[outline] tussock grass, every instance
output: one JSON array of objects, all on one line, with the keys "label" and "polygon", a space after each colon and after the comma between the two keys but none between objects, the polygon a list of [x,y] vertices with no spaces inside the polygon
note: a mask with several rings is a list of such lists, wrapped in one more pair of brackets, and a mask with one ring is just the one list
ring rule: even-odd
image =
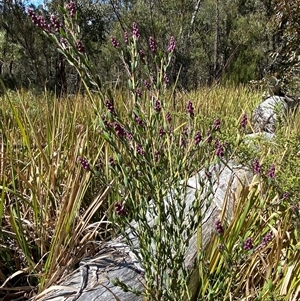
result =
[{"label": "tussock grass", "polygon": [[[58,100],[46,97],[34,98],[29,94],[11,95],[7,95],[1,100],[3,120],[1,131],[1,217],[2,222],[1,235],[1,257],[6,259],[3,263],[1,281],[8,286],[13,286],[21,281],[18,272],[22,270],[27,274],[22,281],[27,282],[26,278],[30,277],[30,283],[38,284],[40,290],[47,287],[59,279],[64,273],[68,271],[67,267],[73,267],[87,253],[86,248],[97,248],[93,240],[105,236],[105,222],[101,223],[106,201],[102,194],[106,194],[106,187],[99,185],[89,172],[85,173],[77,161],[80,156],[90,158],[96,162],[105,150],[105,146],[96,128],[93,111],[84,99]],[[92,231],[87,229],[94,221],[98,221]],[[12,275],[16,275],[11,280],[6,278]]]},{"label": "tussock grass", "polygon": [[[29,93],[21,92],[16,94],[7,93],[1,100],[0,175],[0,218],[1,222],[0,241],[1,286],[0,291],[2,296],[16,288],[27,294],[46,289],[76,266],[82,258],[97,253],[98,243],[107,238],[111,232],[105,213],[108,208],[107,196],[110,190],[108,161],[111,151],[100,135],[98,126],[101,107],[95,95],[93,105],[84,97],[58,100],[48,95],[34,96]],[[203,255],[205,259],[199,267],[200,280],[198,300],[297,300],[299,296],[299,231],[298,184],[300,172],[298,139],[300,114],[298,109],[279,129],[275,144],[261,143],[260,152],[242,151],[239,157],[250,164],[255,156],[263,163],[264,175],[271,163],[276,163],[276,179],[271,182],[264,176],[254,178],[250,186],[243,189],[237,197],[237,205],[233,221],[226,226],[224,235],[220,238],[216,235]],[[237,129],[242,113],[250,114],[255,106],[261,99],[261,94],[244,87],[216,87],[187,92],[169,91],[169,110],[174,114],[185,111],[187,101],[191,98],[195,107],[196,121],[204,134],[215,118],[219,118],[222,124],[221,133],[228,140],[238,139]],[[113,91],[115,104],[125,116],[130,103],[122,91]],[[248,252],[243,251],[243,243],[248,236],[253,239],[254,249]],[[79,157],[87,158],[92,168],[88,171],[83,170],[78,161]],[[272,240],[260,248],[263,238],[268,232],[272,232]],[[291,193],[287,199],[282,200],[282,193],[287,190]],[[181,125],[179,117],[176,127]],[[146,96],[143,101],[148,101]]]}]

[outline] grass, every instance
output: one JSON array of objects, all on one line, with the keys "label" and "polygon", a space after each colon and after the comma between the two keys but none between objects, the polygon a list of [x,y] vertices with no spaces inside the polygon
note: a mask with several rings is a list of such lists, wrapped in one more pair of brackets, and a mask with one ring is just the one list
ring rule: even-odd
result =
[{"label": "grass", "polygon": [[[0,242],[0,293],[2,297],[7,294],[15,294],[16,289],[20,294],[29,295],[43,291],[74,268],[82,258],[96,254],[100,242],[110,237],[114,230],[107,219],[108,199],[110,187],[108,179],[112,179],[108,161],[112,151],[99,132],[98,116],[95,112],[96,100],[92,105],[86,98],[78,96],[73,99],[56,99],[49,95],[34,96],[29,92],[21,91],[17,93],[8,93],[1,97],[0,178],[0,217],[1,221]],[[299,158],[299,110],[279,130],[275,144],[261,143],[260,152],[250,151],[240,146],[238,158],[244,162],[251,162],[255,156],[261,161],[265,175],[271,162],[276,163],[276,178],[271,181],[263,175],[254,177],[251,185],[241,190],[233,221],[225,226],[225,233],[221,236],[215,235],[203,256],[199,269],[200,274],[198,300],[295,300],[299,299],[300,281],[300,249],[298,233],[299,227],[299,213],[298,209],[300,169]],[[239,121],[244,112],[250,114],[255,106],[261,99],[261,93],[242,87],[213,87],[185,93],[177,92],[170,96],[170,111],[175,115],[183,111],[188,100],[193,101],[199,125],[204,133],[217,116],[222,123],[221,136],[230,141],[236,140]],[[114,91],[115,104],[126,116],[124,95],[119,91]],[[247,237],[251,237],[255,248],[246,253],[243,249],[243,243]],[[78,162],[79,157],[87,158],[92,169],[84,171]],[[267,232],[272,232],[272,241],[258,248]],[[282,193],[287,190],[291,193],[287,199],[282,200]],[[180,125],[181,119],[177,117],[175,127]]]}]

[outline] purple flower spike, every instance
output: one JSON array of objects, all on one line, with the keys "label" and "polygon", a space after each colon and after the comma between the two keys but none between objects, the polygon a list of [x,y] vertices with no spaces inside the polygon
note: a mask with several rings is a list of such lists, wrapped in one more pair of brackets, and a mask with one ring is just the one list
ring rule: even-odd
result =
[{"label": "purple flower spike", "polygon": [[253,162],[253,172],[256,174],[260,174],[261,172],[261,166],[258,159],[256,157]]},{"label": "purple flower spike", "polygon": [[253,238],[249,237],[245,240],[243,247],[243,248],[245,251],[249,251],[249,250],[253,249],[253,244],[252,239]]},{"label": "purple flower spike", "polygon": [[84,170],[85,169],[87,171],[91,170],[90,169],[90,167],[89,162],[84,158],[80,157],[79,156],[78,161],[82,166]]},{"label": "purple flower spike", "polygon": [[142,94],[141,90],[142,89],[138,88],[137,87],[136,92],[137,97],[141,98]]},{"label": "purple flower spike", "polygon": [[76,8],[75,3],[74,1],[70,1],[69,4],[66,5],[66,8],[69,12],[71,18],[74,18],[76,13]]},{"label": "purple flower spike", "polygon": [[57,16],[51,15],[50,19],[53,26],[56,32],[59,32],[61,27],[62,27],[62,25],[58,19],[55,17]]},{"label": "purple flower spike", "polygon": [[188,101],[187,107],[187,111],[191,118],[194,118],[194,109],[193,105],[191,101]]},{"label": "purple flower spike", "polygon": [[172,118],[170,112],[167,112],[166,115],[166,119],[169,124],[172,120]]},{"label": "purple flower spike", "polygon": [[151,84],[146,80],[145,79],[144,84],[147,90],[150,90],[151,86]]},{"label": "purple flower spike", "polygon": [[145,151],[138,145],[137,144],[136,149],[137,153],[142,156],[145,156]]},{"label": "purple flower spike", "polygon": [[107,98],[105,101],[105,105],[110,113],[113,114],[115,114],[115,111],[114,106]]},{"label": "purple flower spike", "polygon": [[126,138],[130,141],[134,140],[133,139],[133,137],[132,133],[128,132],[126,132]]},{"label": "purple flower spike", "polygon": [[264,248],[263,247],[267,246],[267,245],[271,240],[272,242],[273,236],[273,235],[272,231],[269,231],[263,238],[261,243],[260,246],[260,247]]},{"label": "purple flower spike", "polygon": [[276,176],[275,169],[275,165],[273,164],[271,164],[270,168],[267,174],[267,178],[268,177],[272,179],[274,179]]},{"label": "purple flower spike", "polygon": [[46,33],[50,33],[51,31],[51,25],[47,23],[43,16],[37,16],[35,12],[31,9],[29,8],[27,11],[28,14],[34,24],[35,25],[40,28],[43,29]]},{"label": "purple flower spike", "polygon": [[165,135],[166,133],[163,127],[160,127],[159,132],[159,136],[161,137]]},{"label": "purple flower spike", "polygon": [[85,49],[81,41],[79,39],[77,42],[77,48],[79,52],[84,53],[85,53]]},{"label": "purple flower spike", "polygon": [[141,127],[145,127],[143,126],[145,125],[143,121],[140,117],[135,114],[134,115],[134,119],[137,124]]},{"label": "purple flower spike", "polygon": [[243,114],[240,124],[243,129],[245,129],[246,126],[248,121],[248,118],[246,114]]},{"label": "purple flower spike", "polygon": [[171,36],[170,41],[168,48],[168,52],[172,53],[174,51],[175,47],[175,40],[173,36]]},{"label": "purple flower spike", "polygon": [[118,41],[114,38],[116,37],[111,36],[111,42],[114,48],[118,48],[120,44],[118,43],[120,42],[116,42]]},{"label": "purple flower spike", "polygon": [[219,118],[216,118],[214,121],[213,125],[213,129],[216,131],[219,131],[220,129],[220,127],[221,123]]},{"label": "purple flower spike", "polygon": [[117,136],[121,137],[122,138],[127,135],[126,134],[126,133],[124,129],[118,122],[114,122],[114,124],[113,125]]},{"label": "purple flower spike", "polygon": [[220,158],[224,156],[224,148],[222,144],[221,144],[217,138],[216,137],[215,147],[216,145],[216,149],[215,153],[217,157],[218,156]]},{"label": "purple flower spike", "polygon": [[149,40],[149,45],[150,49],[154,54],[157,50],[157,46],[155,41],[153,37],[150,37]]},{"label": "purple flower spike", "polygon": [[195,137],[195,145],[198,146],[202,139],[202,137],[200,131],[197,131]]},{"label": "purple flower spike", "polygon": [[161,110],[161,104],[159,100],[155,100],[154,105],[154,110],[159,113]]},{"label": "purple flower spike", "polygon": [[224,229],[223,228],[220,220],[217,220],[215,224],[215,228],[218,234],[221,235],[224,233]]},{"label": "purple flower spike", "polygon": [[139,50],[138,54],[139,52],[139,56],[142,62],[144,63],[145,61],[145,52],[144,54],[143,50]]},{"label": "purple flower spike", "polygon": [[124,204],[122,204],[118,202],[116,202],[115,205],[115,210],[117,215],[122,216],[126,216],[128,212]]},{"label": "purple flower spike", "polygon": [[133,29],[132,34],[133,34],[133,38],[136,40],[138,40],[140,36],[138,28],[136,22],[133,22],[133,26],[132,24]]},{"label": "purple flower spike", "polygon": [[127,31],[125,31],[124,36],[125,45],[126,44],[128,44],[129,38],[129,36]]}]

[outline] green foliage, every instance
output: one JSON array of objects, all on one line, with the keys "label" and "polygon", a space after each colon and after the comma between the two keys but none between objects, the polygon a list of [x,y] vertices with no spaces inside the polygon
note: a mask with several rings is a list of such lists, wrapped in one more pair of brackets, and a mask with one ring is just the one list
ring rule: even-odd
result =
[{"label": "green foliage", "polygon": [[[101,76],[103,84],[117,81],[122,86],[125,79],[117,63],[117,54],[104,42],[109,40],[111,35],[116,36],[118,41],[122,41],[124,32],[129,30],[133,20],[139,24],[142,43],[147,44],[149,36],[153,36],[160,47],[165,47],[169,36],[174,36],[178,44],[174,58],[169,70],[170,83],[177,83],[177,88],[190,89],[196,88],[201,85],[224,79],[236,83],[244,83],[250,80],[262,78],[269,69],[270,61],[269,54],[282,44],[273,39],[275,28],[267,25],[269,18],[276,15],[268,1],[214,1],[210,0],[200,1],[181,1],[173,0],[160,2],[130,1],[95,1],[84,0],[76,1],[78,21],[81,29],[78,38],[84,42],[89,57],[95,68]],[[45,88],[52,92],[60,90],[60,64],[59,55],[53,45],[45,43],[44,37],[31,25],[26,17],[25,6],[7,0],[0,13],[0,27],[7,32],[6,38],[13,48],[21,50],[13,61],[13,81],[17,82],[14,86]],[[57,6],[64,3],[56,0],[46,1],[46,7],[32,8],[38,13],[43,15],[47,23],[51,23],[51,14],[55,15],[60,21],[61,15],[56,10]],[[69,67],[65,69],[66,77],[64,84],[67,88],[67,93],[74,93],[80,89],[80,82],[76,78],[74,68]],[[7,52],[2,54],[3,57],[9,56]]]},{"label": "green foliage", "polygon": [[[149,48],[148,40],[138,36],[136,23],[127,45],[119,44],[113,39],[115,55],[122,58],[118,68],[126,73],[128,87],[119,90],[103,85],[102,75],[90,60],[81,41],[82,33],[77,26],[78,16],[71,16],[69,9],[61,8],[64,24],[58,32],[44,30],[47,36],[78,72],[89,97],[59,102],[45,94],[37,99],[30,94],[6,94],[1,103],[0,188],[1,251],[0,256],[3,266],[0,278],[6,288],[25,281],[21,273],[27,273],[30,283],[42,291],[62,277],[66,266],[73,268],[83,256],[96,254],[97,249],[93,244],[88,255],[83,249],[92,239],[108,237],[105,218],[113,220],[114,230],[122,233],[145,272],[146,290],[140,293],[116,279],[114,283],[126,290],[145,295],[147,300],[192,300],[189,283],[192,270],[183,263],[190,238],[201,228],[202,215],[198,208],[209,203],[209,195],[202,199],[202,192],[210,185],[205,178],[198,179],[199,190],[195,194],[195,205],[186,209],[185,200],[187,182],[190,177],[211,164],[233,160],[252,170],[255,157],[261,165],[261,172],[253,177],[252,182],[236,190],[233,220],[225,219],[225,206],[220,221],[224,231],[214,235],[207,249],[200,249],[194,267],[199,274],[197,300],[295,300],[299,290],[299,188],[299,132],[299,111],[279,129],[276,139],[270,143],[259,139],[250,144],[244,137],[251,129],[251,121],[246,128],[240,126],[243,114],[250,112],[259,101],[257,93],[242,87],[225,87],[205,88],[188,93],[177,92],[175,87],[168,88],[167,73],[174,63],[174,48],[165,54],[162,47],[153,50],[154,43],[165,45],[155,38]],[[176,3],[169,1],[158,8],[176,11]],[[238,10],[243,17],[249,10],[239,3]],[[212,3],[205,3],[211,8],[211,18],[216,15]],[[220,15],[227,5],[218,2]],[[274,163],[275,175],[270,177],[269,170]],[[138,249],[132,239],[132,234],[136,234]],[[241,31],[238,36],[242,39],[248,36]],[[136,3],[124,2],[131,9]],[[216,154],[221,145],[224,155]],[[145,58],[140,56],[140,49],[145,50]],[[145,88],[145,79],[151,87]],[[249,19],[240,18],[243,24]]]},{"label": "green foliage", "polygon": [[269,26],[274,33],[274,46],[272,50],[272,73],[276,72],[278,76],[286,86],[287,93],[295,94],[299,94],[299,59],[300,61],[299,52],[299,17],[300,11],[299,7],[300,1],[274,0],[274,14],[269,25]]}]

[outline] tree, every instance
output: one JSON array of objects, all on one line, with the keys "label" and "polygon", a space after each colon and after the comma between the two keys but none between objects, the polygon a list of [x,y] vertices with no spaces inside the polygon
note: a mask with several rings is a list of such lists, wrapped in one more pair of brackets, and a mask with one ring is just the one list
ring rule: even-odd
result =
[{"label": "tree", "polygon": [[300,0],[291,1],[285,0],[273,0],[274,13],[270,23],[270,27],[273,32],[272,49],[272,63],[270,67],[270,72],[274,73],[280,79],[289,87],[286,88],[295,94],[299,94],[300,90],[299,88],[300,68],[300,51],[299,47],[300,39],[299,35],[300,29]]}]

